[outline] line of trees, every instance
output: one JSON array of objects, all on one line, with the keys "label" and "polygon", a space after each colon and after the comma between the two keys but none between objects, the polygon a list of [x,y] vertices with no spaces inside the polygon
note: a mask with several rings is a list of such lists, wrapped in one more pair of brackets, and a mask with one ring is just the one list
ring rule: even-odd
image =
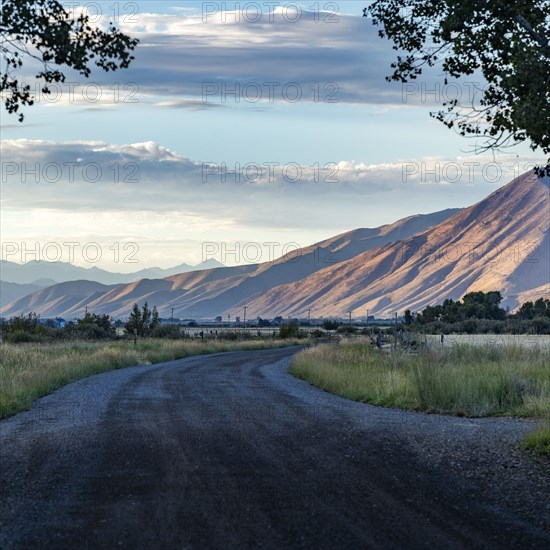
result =
[{"label": "line of trees", "polygon": [[[521,334],[525,333],[550,334],[550,300],[543,298],[523,303],[513,315],[501,307],[502,295],[499,291],[473,292],[467,294],[460,300],[447,299],[440,305],[428,306],[419,312],[404,311],[403,327],[426,333],[446,334],[457,333],[506,333]],[[132,337],[158,337],[181,338],[180,325],[162,325],[156,306],[151,309],[146,302],[140,307],[135,303],[126,322],[115,319],[106,314],[85,313],[84,317],[66,323],[61,319],[41,320],[39,316],[33,313],[2,320],[1,328],[3,337],[6,341],[23,342],[76,338],[85,339],[108,339],[117,337],[117,329],[123,329],[124,335]],[[303,336],[298,322],[294,320],[279,325],[279,337],[286,338]],[[323,324],[323,329],[349,333],[357,332],[357,328],[342,324],[338,321],[326,319]],[[267,323],[263,324],[257,326],[270,326]],[[237,336],[228,333],[227,337]]]},{"label": "line of trees", "polygon": [[109,339],[117,337],[117,329],[123,328],[126,335],[143,337],[148,336],[170,336],[165,331],[161,330],[159,315],[156,306],[151,310],[146,302],[141,308],[135,303],[128,319],[125,323],[106,314],[99,314],[87,312],[82,318],[67,322],[60,318],[50,319],[40,319],[40,316],[32,312],[26,315],[16,316],[8,320],[3,319],[1,324],[2,336],[6,341],[17,342],[28,342],[58,339]]},{"label": "line of trees", "polygon": [[8,320],[3,319],[1,324],[2,336],[6,341],[16,342],[30,342],[57,339],[106,339],[115,337],[117,327],[121,326],[122,322],[116,320],[105,314],[86,313],[84,317],[68,322],[59,318],[42,320],[37,314],[31,312],[26,315],[16,316]]},{"label": "line of trees", "polygon": [[[87,312],[82,318],[67,322],[61,318],[49,319],[40,319],[40,316],[34,313],[14,317],[8,320],[2,318],[0,327],[4,341],[16,343],[25,342],[45,342],[54,340],[73,339],[84,339],[91,340],[112,339],[118,336],[134,338],[139,337],[168,338],[178,339],[184,337],[180,324],[162,324],[156,305],[151,308],[146,301],[141,307],[135,302],[126,322],[106,315]],[[283,317],[277,317],[273,321],[280,322],[279,337],[285,338],[306,337],[305,333],[300,330],[297,322],[282,323]],[[251,338],[253,334],[238,334],[231,332],[218,334],[217,329],[215,336],[226,339]],[[271,322],[262,319],[258,326],[272,326]],[[197,322],[191,321],[186,326],[198,326]],[[277,332],[273,331],[274,337]],[[201,337],[205,334],[200,332]]]},{"label": "line of trees", "polygon": [[496,291],[488,292],[472,292],[467,294],[459,301],[448,299],[441,304],[424,308],[421,312],[412,312],[408,309],[404,315],[404,324],[409,326],[413,325],[422,332],[445,333],[525,333],[550,334],[550,299],[540,298],[534,302],[530,301],[523,303],[514,315],[510,313],[500,305],[503,298],[500,292]]}]

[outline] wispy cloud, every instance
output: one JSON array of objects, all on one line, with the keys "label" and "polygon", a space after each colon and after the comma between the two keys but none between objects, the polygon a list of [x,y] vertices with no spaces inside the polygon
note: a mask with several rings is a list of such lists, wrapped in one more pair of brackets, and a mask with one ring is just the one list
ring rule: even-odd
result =
[{"label": "wispy cloud", "polygon": [[[268,225],[271,219],[288,226],[307,225],[316,218],[326,224],[325,212],[330,209],[334,219],[349,221],[349,212],[357,211],[357,200],[363,201],[360,209],[379,208],[389,196],[397,194],[405,204],[419,204],[429,195],[433,197],[440,193],[447,207],[452,196],[478,198],[536,165],[535,158],[496,163],[490,158],[443,158],[405,159],[397,163],[375,164],[345,160],[307,166],[292,162],[284,164],[278,162],[221,164],[189,159],[153,142],[118,145],[97,141],[84,141],[65,143],[21,139],[3,141],[2,149],[2,167],[3,203],[5,208],[39,207],[63,210],[138,210],[196,212],[208,213],[223,203],[222,216]],[[297,209],[304,217],[295,218]],[[336,212],[336,203],[342,208],[342,212]],[[273,212],[274,204],[282,210]]]}]

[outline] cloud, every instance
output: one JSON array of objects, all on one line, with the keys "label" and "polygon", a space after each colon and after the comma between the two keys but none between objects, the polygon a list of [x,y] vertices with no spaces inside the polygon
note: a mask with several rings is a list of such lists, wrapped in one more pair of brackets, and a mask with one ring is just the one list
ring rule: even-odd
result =
[{"label": "cloud", "polygon": [[443,208],[463,205],[478,199],[536,165],[537,159],[520,159],[498,163],[487,157],[404,159],[397,163],[373,164],[351,160],[306,166],[295,163],[212,164],[186,158],[154,142],[116,145],[98,141],[58,142],[20,139],[2,141],[2,161],[2,200],[4,209],[56,209],[62,211],[125,211],[178,212],[186,216],[213,217],[228,221],[237,220],[257,226],[304,227],[330,224],[333,219],[339,225],[345,222],[356,226],[359,212],[384,208],[386,218],[398,218],[396,207],[407,214],[417,213],[410,209],[427,210],[421,206],[426,200]]},{"label": "cloud", "polygon": [[[225,13],[226,23],[221,22],[221,12],[204,22],[202,16],[141,14],[139,32],[130,26],[126,30],[140,38],[141,45],[136,52],[136,59],[125,77],[139,83],[142,92],[153,95],[201,98],[202,102],[223,102],[223,84],[229,89],[240,88],[240,102],[246,102],[253,85],[259,85],[265,93],[264,101],[269,101],[268,83],[272,83],[274,101],[284,101],[284,87],[293,82],[300,87],[303,100],[312,102],[324,99],[311,86],[323,86],[330,81],[338,85],[337,100],[343,102],[378,103],[401,103],[401,86],[387,84],[383,77],[393,56],[392,50],[376,36],[375,30],[364,18],[339,15],[338,23],[332,25],[316,22],[314,13],[304,11],[298,23],[289,24],[277,10],[272,14],[264,14],[261,22],[252,24],[242,19],[238,20],[233,13]],[[221,92],[219,98],[212,94],[205,97],[205,88],[217,86]],[[228,95],[228,104],[232,103],[232,96]]]},{"label": "cloud", "polygon": [[[204,14],[184,10],[169,14],[140,13],[136,20],[121,18],[120,26],[123,31],[139,39],[140,43],[134,53],[135,59],[128,69],[113,74],[95,70],[89,80],[68,69],[66,83],[52,84],[53,94],[45,97],[36,86],[38,102],[54,107],[76,104],[90,108],[127,106],[133,102],[151,103],[160,107],[204,111],[216,106],[268,108],[270,104],[325,103],[363,104],[397,108],[427,106],[438,106],[458,96],[469,106],[472,96],[479,97],[482,79],[478,76],[445,84],[438,68],[430,68],[416,81],[406,84],[388,83],[385,79],[397,54],[389,41],[380,39],[370,20],[361,16],[361,8],[357,7],[357,15],[336,14],[337,23],[325,23],[319,14],[304,9],[296,22],[289,22],[290,13],[279,7],[272,11],[266,10],[258,22],[252,22],[239,12],[219,11],[205,18]],[[31,62],[24,66],[28,79],[32,83],[37,66]]]},{"label": "cloud", "polygon": [[[391,42],[380,38],[370,19],[362,17],[362,10],[359,6],[355,15],[339,13],[331,17],[303,9],[297,18],[290,8],[278,7],[271,11],[266,8],[257,22],[253,14],[218,9],[214,14],[158,14],[141,14],[139,25],[122,26],[125,31],[138,37],[142,42],[136,53],[136,59],[127,74],[134,82],[138,82],[144,94],[184,96],[205,99],[205,86],[218,84],[241,88],[241,101],[248,100],[244,90],[249,84],[263,85],[276,82],[275,101],[285,101],[283,87],[291,82],[300,86],[303,100],[312,102],[325,100],[322,87],[331,82],[339,86],[335,98],[338,102],[401,106],[437,105],[459,96],[468,106],[472,97],[479,97],[484,81],[479,74],[460,81],[444,82],[440,68],[427,68],[417,80],[406,85],[386,82],[384,76],[392,72],[391,65],[398,53],[392,49]],[[212,103],[216,99],[214,94],[206,98]]]},{"label": "cloud", "polygon": [[[39,98],[44,102],[56,107],[68,103],[90,103],[97,95],[96,85],[102,88],[101,104],[126,103],[135,99],[177,109],[205,110],[215,105],[234,107],[250,104],[293,103],[298,95],[298,101],[313,103],[326,102],[352,103],[395,106],[436,105],[457,94],[454,82],[445,86],[434,68],[422,77],[405,87],[398,83],[386,83],[384,76],[391,71],[390,66],[396,55],[389,42],[378,37],[376,27],[357,10],[357,16],[337,14],[337,23],[325,23],[318,13],[304,10],[295,23],[289,22],[287,13],[280,7],[262,14],[261,21],[251,22],[235,12],[219,12],[206,18],[201,14],[183,11],[170,14],[140,13],[136,23],[120,21],[121,30],[141,40],[129,69],[113,74],[94,71],[91,80],[67,70],[67,84],[57,86],[54,96]],[[135,89],[112,91],[113,79],[120,85],[134,85]],[[465,96],[470,93],[468,85],[460,84],[457,89]],[[25,68],[29,77],[36,71],[31,64]]]},{"label": "cloud", "polygon": [[197,111],[210,109],[224,107],[223,105],[208,103],[202,101],[196,100],[176,100],[172,101],[162,101],[154,104],[161,107],[168,107],[193,111]]}]

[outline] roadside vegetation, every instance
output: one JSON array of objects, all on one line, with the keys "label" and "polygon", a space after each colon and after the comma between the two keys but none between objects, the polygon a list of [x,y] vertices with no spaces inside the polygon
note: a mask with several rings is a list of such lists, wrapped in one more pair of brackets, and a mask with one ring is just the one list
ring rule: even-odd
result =
[{"label": "roadside vegetation", "polygon": [[[498,346],[494,345],[479,346],[460,344],[445,347],[429,346],[417,352],[398,348],[387,353],[376,348],[369,339],[344,340],[335,346],[323,345],[302,351],[294,357],[290,371],[293,375],[306,380],[324,390],[351,399],[376,405],[417,411],[473,417],[504,415],[550,420],[550,349],[541,347],[526,347],[519,345]],[[550,430],[544,429],[532,435],[525,445],[540,452],[549,452]]]},{"label": "roadside vegetation", "polygon": [[525,450],[532,452],[536,455],[545,456],[550,456],[550,424],[547,426],[539,429],[528,435],[523,441],[522,446]]},{"label": "roadside vegetation", "polygon": [[124,339],[108,341],[90,341],[78,340],[53,343],[5,343],[1,344],[0,369],[0,418],[28,409],[35,400],[54,391],[65,384],[94,374],[125,367],[169,361],[195,355],[232,351],[276,348],[296,344],[299,340],[292,339],[252,338],[243,340],[201,339],[191,339],[142,338],[135,345],[131,339]]}]

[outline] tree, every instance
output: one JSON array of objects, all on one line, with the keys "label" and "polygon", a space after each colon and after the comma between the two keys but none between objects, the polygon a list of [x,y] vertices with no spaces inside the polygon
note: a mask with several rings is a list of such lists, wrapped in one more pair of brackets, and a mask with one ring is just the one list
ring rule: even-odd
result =
[{"label": "tree", "polygon": [[515,316],[521,319],[526,320],[531,320],[536,318],[549,317],[550,319],[550,300],[542,298],[538,298],[534,303],[532,301],[528,301],[522,304],[522,305],[518,310]]},{"label": "tree", "polygon": [[443,313],[442,306],[438,305],[434,306],[428,305],[422,312],[418,314],[417,319],[422,324],[434,322],[438,320]]},{"label": "tree", "polygon": [[533,302],[530,301],[524,302],[517,312],[517,316],[521,319],[525,320],[529,320],[533,319],[534,315],[534,306]]},{"label": "tree", "polygon": [[[32,105],[34,101],[30,85],[19,80],[15,74],[23,68],[24,61],[37,61],[40,67],[36,77],[43,84],[42,93],[46,94],[51,93],[50,84],[65,81],[65,74],[60,70],[60,66],[75,70],[81,75],[88,78],[94,65],[108,72],[127,67],[134,58],[130,53],[137,45],[139,41],[121,33],[110,22],[107,31],[91,27],[88,15],[81,15],[76,17],[57,0],[3,0],[0,18],[0,51],[3,57],[3,70],[0,74],[0,90],[8,113],[18,113],[21,106]],[[23,121],[24,115],[20,112],[18,121]]]},{"label": "tree", "polygon": [[545,316],[550,317],[550,300],[542,298],[540,298],[535,301],[534,306],[534,311],[535,317],[541,317]]},{"label": "tree", "polygon": [[495,320],[503,320],[506,316],[506,311],[499,306],[503,299],[500,291],[491,291],[487,293],[481,292],[471,292],[465,295],[462,299],[463,305],[465,312],[465,318],[473,318]]},{"label": "tree", "polygon": [[132,311],[125,325],[125,332],[128,334],[133,335],[135,329],[138,336],[148,336],[160,324],[160,320],[156,306],[154,306],[152,312],[149,308],[147,302],[145,302],[141,310],[137,304],[134,304]]},{"label": "tree", "polygon": [[451,323],[456,322],[462,320],[463,316],[461,312],[461,304],[451,299],[445,299],[442,305],[442,321],[447,323]]},{"label": "tree", "polygon": [[10,325],[11,331],[16,332],[35,333],[39,332],[39,317],[35,313],[31,312],[26,316],[22,315],[20,316],[16,316],[11,319]]},{"label": "tree", "polygon": [[152,315],[151,320],[149,327],[149,331],[153,331],[156,327],[160,325],[160,320],[157,308],[158,307],[154,306],[152,311]]},{"label": "tree", "polygon": [[76,327],[79,335],[91,338],[113,337],[116,333],[113,321],[108,314],[103,314],[101,315],[87,312],[83,318],[77,320]]},{"label": "tree", "polygon": [[[457,128],[460,135],[485,139],[481,150],[497,149],[528,140],[533,151],[540,147],[545,155],[550,155],[550,135],[548,128],[550,117],[550,3],[546,0],[512,0],[495,2],[490,0],[375,0],[364,12],[365,17],[371,16],[374,24],[383,26],[378,35],[393,40],[393,48],[402,52],[391,66],[394,71],[386,80],[404,82],[418,78],[426,67],[431,67],[441,62],[444,73],[449,77],[456,78],[481,73],[487,83],[478,102],[472,98],[469,106],[460,105],[459,99],[452,99],[442,104],[442,110],[430,114],[449,128]],[[545,167],[536,169],[539,175],[550,174],[550,157]]]},{"label": "tree", "polygon": [[142,314],[139,306],[135,303],[128,319],[124,326],[126,334],[132,335],[136,334],[142,337],[143,333],[143,325]]},{"label": "tree", "polygon": [[335,320],[325,319],[322,324],[322,327],[326,330],[335,330],[340,326],[339,322]]}]

